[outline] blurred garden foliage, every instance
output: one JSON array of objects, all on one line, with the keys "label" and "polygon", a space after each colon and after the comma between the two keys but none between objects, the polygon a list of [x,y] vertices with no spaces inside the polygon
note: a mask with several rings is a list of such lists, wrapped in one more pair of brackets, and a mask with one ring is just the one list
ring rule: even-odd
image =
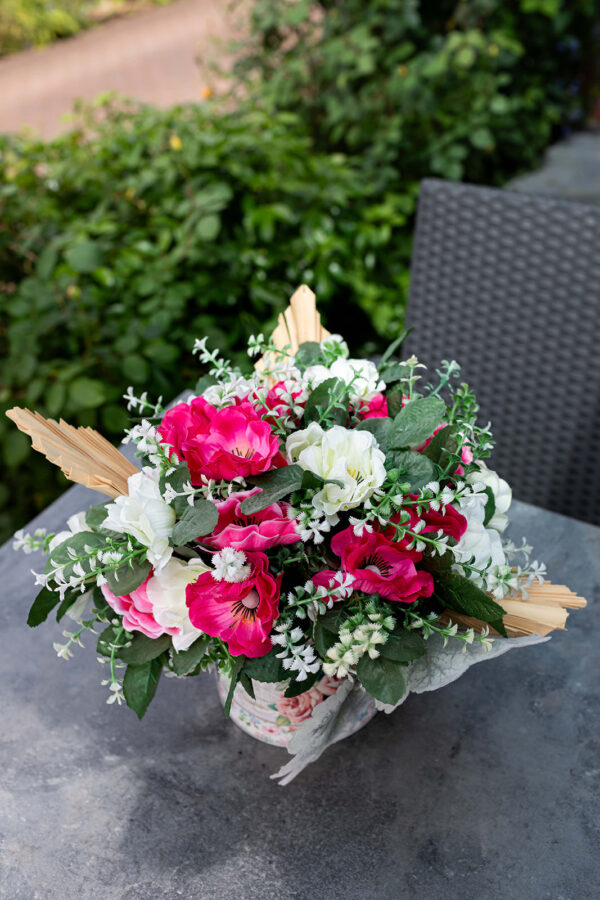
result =
[{"label": "blurred garden foliage", "polygon": [[[373,352],[401,326],[407,286],[413,218],[420,179],[430,175],[499,185],[522,170],[535,166],[552,138],[584,117],[595,14],[593,0],[470,0],[460,3],[407,0],[353,0],[318,3],[259,0],[253,4],[252,31],[241,50],[234,77],[235,107],[212,102],[165,111],[107,100],[81,112],[76,130],[49,143],[22,137],[0,137],[0,413],[15,404],[36,408],[43,414],[95,426],[115,440],[127,422],[121,396],[128,385],[168,398],[194,383],[199,373],[190,352],[194,337],[204,335],[239,359],[248,334],[269,328],[294,288],[304,280],[316,291],[328,327],[343,330],[355,350]],[[55,497],[65,480],[30,449],[28,440],[0,415],[0,453],[6,477],[0,492],[0,529],[5,537]]]},{"label": "blurred garden foliage", "polygon": [[39,47],[61,38],[69,37],[97,22],[139,5],[150,2],[165,3],[170,0],[0,0],[0,57],[32,46]]}]

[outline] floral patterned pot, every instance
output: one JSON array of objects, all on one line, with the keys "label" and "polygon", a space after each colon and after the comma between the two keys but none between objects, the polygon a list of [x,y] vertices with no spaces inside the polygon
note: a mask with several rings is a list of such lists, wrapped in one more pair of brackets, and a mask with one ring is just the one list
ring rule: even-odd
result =
[{"label": "floral patterned pot", "polygon": [[[340,683],[335,679],[324,677],[313,685],[310,689],[294,698],[285,698],[284,693],[286,685],[253,681],[255,700],[252,699],[241,685],[236,686],[231,706],[230,718],[241,729],[255,738],[269,744],[286,747],[299,725],[310,717],[314,708],[329,696],[335,693]],[[357,718],[356,722],[350,733],[357,731],[365,725],[376,713],[375,702]],[[217,681],[219,696],[224,705],[229,690],[230,678],[218,672]]]}]

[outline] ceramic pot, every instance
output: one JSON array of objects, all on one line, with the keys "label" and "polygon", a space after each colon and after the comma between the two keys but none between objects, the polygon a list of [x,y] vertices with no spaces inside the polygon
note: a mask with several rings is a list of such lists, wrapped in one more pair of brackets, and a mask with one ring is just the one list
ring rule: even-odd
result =
[{"label": "ceramic pot", "polygon": [[[308,691],[293,698],[285,698],[284,693],[287,685],[253,681],[255,699],[251,698],[242,686],[238,684],[235,690],[231,706],[230,718],[241,729],[255,738],[269,744],[286,747],[299,725],[311,716],[313,709],[336,691],[341,682],[331,678],[325,677],[313,685]],[[358,717],[349,734],[357,731],[366,724],[376,713],[374,700],[372,705]],[[219,696],[224,705],[229,689],[230,679],[218,672],[217,681]]]}]

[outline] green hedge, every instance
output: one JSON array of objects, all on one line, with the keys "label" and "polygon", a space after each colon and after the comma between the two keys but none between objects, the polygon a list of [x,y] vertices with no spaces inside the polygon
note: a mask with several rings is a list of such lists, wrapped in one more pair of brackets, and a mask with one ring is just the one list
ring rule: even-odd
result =
[{"label": "green hedge", "polygon": [[[78,131],[49,143],[9,137],[0,138],[0,273],[3,311],[0,323],[0,413],[14,404],[33,406],[44,414],[98,427],[112,438],[127,424],[121,396],[128,384],[168,398],[195,381],[199,373],[190,352],[194,337],[207,334],[226,351],[240,352],[249,334],[272,324],[295,287],[304,280],[314,286],[328,321],[341,324],[357,344],[375,336],[367,316],[346,316],[354,298],[376,296],[386,308],[396,308],[399,323],[405,270],[402,227],[407,219],[405,198],[370,202],[354,169],[343,156],[314,153],[293,116],[246,109],[219,115],[202,106],[162,110],[99,106]],[[5,472],[9,472],[0,496],[5,534],[48,502],[65,480],[28,447],[29,442],[0,414],[0,451]],[[388,253],[392,240],[401,253]]]},{"label": "green hedge", "polygon": [[[298,282],[313,286],[329,326],[344,331],[356,351],[372,352],[401,326],[407,286],[413,217],[420,180],[428,175],[498,184],[538,162],[549,141],[584,116],[586,84],[578,80],[592,49],[595,0],[464,0],[460,3],[408,0],[324,0],[320,3],[259,0],[253,6],[252,30],[234,74],[241,98],[232,112],[212,104],[162,111],[107,102],[82,113],[78,129],[48,144],[28,138],[0,137],[0,413],[13,404],[30,405],[45,414],[96,426],[115,439],[126,421],[120,397],[128,384],[168,397],[194,382],[197,371],[189,352],[194,337],[206,333],[226,351],[239,355],[248,333],[269,327]],[[7,477],[0,491],[0,535],[6,536],[55,497],[65,480],[28,448],[28,441],[0,414],[0,455]]]}]

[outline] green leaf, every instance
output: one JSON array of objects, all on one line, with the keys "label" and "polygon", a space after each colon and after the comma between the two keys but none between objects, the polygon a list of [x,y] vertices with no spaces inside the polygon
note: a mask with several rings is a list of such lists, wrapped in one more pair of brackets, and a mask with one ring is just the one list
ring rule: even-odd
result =
[{"label": "green leaf", "polygon": [[357,666],[357,677],[363,686],[371,696],[385,704],[394,705],[403,697],[406,691],[406,675],[402,664],[396,662],[381,656],[373,660],[367,654],[363,654]]},{"label": "green leaf", "polygon": [[57,610],[56,615],[56,621],[59,623],[67,612],[82,595],[78,590],[71,593],[67,593]]},{"label": "green leaf", "polygon": [[98,635],[96,647],[97,653],[106,657],[111,657],[111,652],[110,645],[114,643],[117,632],[121,627],[110,624]]},{"label": "green leaf", "polygon": [[401,363],[394,363],[388,365],[382,374],[383,379],[388,386],[400,381],[410,376],[411,371],[410,367]]},{"label": "green leaf", "polygon": [[283,695],[287,698],[291,698],[299,696],[309,690],[323,675],[322,671],[320,670],[314,673],[309,673],[304,681],[291,680]]},{"label": "green leaf", "polygon": [[207,647],[210,641],[210,636],[203,635],[196,640],[187,650],[179,652],[173,652],[172,657],[172,663],[173,671],[178,675],[183,676],[194,670],[205,656]]},{"label": "green leaf", "polygon": [[210,375],[204,375],[199,378],[195,384],[194,391],[196,395],[200,395],[208,388],[212,386],[217,383],[215,377]]},{"label": "green leaf", "polygon": [[137,665],[131,664],[127,666],[123,683],[123,691],[127,705],[137,714],[138,718],[142,718],[155,694],[162,669],[162,663],[156,659]]},{"label": "green leaf", "polygon": [[[346,385],[342,380],[335,378],[329,378],[324,381],[313,390],[306,403],[303,420],[307,424],[313,421],[321,422],[325,421],[329,424],[345,424],[348,414],[348,393]],[[333,396],[337,398],[341,408],[337,405],[328,412],[326,419],[323,419],[323,414],[330,404]]]},{"label": "green leaf", "polygon": [[221,220],[219,215],[215,214],[210,214],[202,217],[198,222],[196,229],[196,234],[199,239],[207,241],[212,241],[216,239],[221,227]]},{"label": "green leaf", "polygon": [[468,579],[452,571],[439,577],[436,582],[436,594],[441,601],[448,609],[479,620],[488,624],[501,634],[506,636],[503,620],[506,611],[487,594]]},{"label": "green leaf", "polygon": [[261,488],[261,492],[253,495],[243,500],[240,509],[246,515],[251,515],[262,510],[298,489],[302,487],[305,471],[299,465],[291,465],[275,469],[261,475],[250,477],[246,479],[252,484]]},{"label": "green leaf", "polygon": [[487,498],[485,509],[484,525],[486,527],[495,514],[496,510],[496,506],[495,497],[491,487],[486,486],[485,491]]},{"label": "green leaf", "polygon": [[66,251],[65,256],[67,262],[73,270],[79,273],[90,273],[101,266],[103,261],[103,255],[101,250],[96,243],[90,240],[86,240],[78,243],[73,246]]},{"label": "green leaf", "polygon": [[389,345],[381,357],[378,367],[381,373],[386,363],[396,351],[402,344],[412,330],[412,326],[411,328],[404,329],[400,335]]},{"label": "green leaf", "polygon": [[435,434],[431,442],[422,452],[422,453],[438,465],[443,467],[446,465],[447,457],[458,450],[458,443],[455,436],[456,432],[456,426],[452,425],[447,425]]},{"label": "green leaf", "polygon": [[388,441],[389,447],[398,449],[420,445],[431,435],[446,413],[446,407],[443,399],[433,396],[414,399],[405,405],[395,417],[391,427]]},{"label": "green leaf", "polygon": [[337,633],[327,629],[321,620],[317,619],[314,626],[313,632],[313,636],[315,648],[320,657],[325,659],[328,651],[337,641]]},{"label": "green leaf", "polygon": [[385,644],[381,645],[380,650],[381,656],[399,663],[407,663],[424,655],[426,651],[425,643],[423,639],[417,632],[397,627],[389,636]]},{"label": "green leaf", "polygon": [[171,539],[172,546],[180,546],[212,532],[218,523],[218,512],[214,503],[199,497],[192,508],[188,505],[186,510],[174,526]]},{"label": "green leaf", "polygon": [[95,530],[101,527],[108,513],[106,507],[108,502],[112,501],[108,501],[100,505],[89,508],[86,512],[85,517],[85,522],[91,529]]},{"label": "green leaf", "polygon": [[153,639],[140,632],[135,632],[129,646],[119,650],[118,657],[124,662],[137,665],[148,662],[156,658],[171,647],[171,637],[165,634]]},{"label": "green leaf", "polygon": [[390,430],[393,421],[388,417],[382,418],[375,418],[363,420],[356,425],[356,430],[362,430],[367,431],[373,434],[379,446],[384,450],[387,446],[387,441]]},{"label": "green leaf", "polygon": [[151,570],[151,564],[146,560],[132,561],[119,567],[118,569],[109,571],[105,573],[108,585],[113,594],[117,596],[124,596],[130,593],[141,585],[149,575]]},{"label": "green leaf", "polygon": [[30,627],[35,627],[45,621],[50,613],[60,602],[60,594],[51,591],[44,586],[37,595],[33,602],[28,614],[27,623]]},{"label": "green leaf", "polygon": [[245,656],[242,655],[235,658],[235,660],[232,671],[229,689],[224,706],[224,712],[226,717],[229,717],[232,702],[235,689],[240,677],[241,672],[244,666],[246,660]]},{"label": "green leaf", "polygon": [[387,451],[386,456],[386,467],[393,468],[399,470],[398,482],[409,482],[411,492],[415,492],[434,479],[436,474],[434,464],[429,458],[418,452],[408,450],[406,451]]},{"label": "green leaf", "polygon": [[46,575],[55,567],[61,567],[64,574],[67,578],[71,576],[75,562],[69,552],[71,548],[78,556],[82,557],[82,564],[85,570],[90,571],[91,567],[88,557],[89,551],[104,548],[106,543],[105,538],[93,532],[84,531],[72,534],[51,551],[48,557],[45,568]]},{"label": "green leaf", "polygon": [[269,653],[261,657],[246,659],[243,669],[247,676],[256,681],[267,682],[273,683],[287,680],[289,674],[285,671],[281,660],[276,657],[277,653],[281,652],[281,648],[277,647],[273,647]]},{"label": "green leaf", "polygon": [[242,669],[239,676],[239,681],[248,695],[253,699],[255,699],[255,694],[253,686],[252,681],[246,674]]},{"label": "green leaf", "polygon": [[98,380],[85,377],[78,377],[70,384],[69,391],[69,397],[71,401],[77,409],[82,409],[95,408],[102,405],[106,399],[106,389],[104,383]]},{"label": "green leaf", "polygon": [[385,394],[387,403],[389,417],[395,418],[402,408],[402,403],[404,395],[403,385],[399,384],[395,384],[391,389],[387,390]]},{"label": "green leaf", "polygon": [[[182,461],[168,474],[161,473],[159,483],[161,495],[165,492],[167,486],[171,486],[177,493],[182,493],[184,484],[191,483],[191,476],[188,465]],[[190,507],[186,496],[178,496],[170,504],[176,512],[179,517],[183,516]]]},{"label": "green leaf", "polygon": [[295,365],[304,368],[317,364],[322,363],[324,359],[320,344],[314,341],[306,341],[299,345],[295,358]]}]

